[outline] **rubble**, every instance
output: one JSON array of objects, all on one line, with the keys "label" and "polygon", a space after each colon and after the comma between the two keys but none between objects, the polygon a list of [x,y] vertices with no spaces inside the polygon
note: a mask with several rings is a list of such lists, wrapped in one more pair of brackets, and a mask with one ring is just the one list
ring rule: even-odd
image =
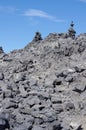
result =
[{"label": "rubble", "polygon": [[[86,128],[86,71],[86,49],[85,45],[86,41],[86,34],[82,34],[76,37],[72,38],[63,34],[51,33],[46,38],[42,40],[38,38],[39,42],[35,41],[30,43],[24,48],[20,50],[13,51],[8,54],[0,53],[0,113],[2,114],[3,112],[9,114],[9,117],[5,117],[9,125],[8,130],[85,130]],[[1,122],[5,123],[5,121],[2,121],[4,117],[0,119],[0,130],[2,130],[2,126]]]}]

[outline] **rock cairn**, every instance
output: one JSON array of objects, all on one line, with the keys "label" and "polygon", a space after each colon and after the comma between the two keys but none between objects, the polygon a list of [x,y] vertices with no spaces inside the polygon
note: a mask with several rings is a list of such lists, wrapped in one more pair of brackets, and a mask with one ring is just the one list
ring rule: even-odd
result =
[{"label": "rock cairn", "polygon": [[76,31],[73,29],[74,25],[73,20],[70,25],[70,27],[68,31],[69,38],[70,36],[73,40],[75,37]]},{"label": "rock cairn", "polygon": [[2,47],[0,47],[0,54],[3,53],[4,53],[4,51]]},{"label": "rock cairn", "polygon": [[35,35],[35,36],[33,40],[35,42],[42,40],[41,33],[40,32],[36,32]]}]

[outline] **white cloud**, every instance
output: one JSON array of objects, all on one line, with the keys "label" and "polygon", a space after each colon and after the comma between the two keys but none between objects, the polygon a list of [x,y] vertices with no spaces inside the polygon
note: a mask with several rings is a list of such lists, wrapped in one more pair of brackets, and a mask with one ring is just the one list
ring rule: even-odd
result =
[{"label": "white cloud", "polygon": [[25,14],[27,16],[36,16],[45,18],[52,19],[53,19],[53,16],[49,15],[45,12],[40,10],[32,9],[30,9],[26,11]]},{"label": "white cloud", "polygon": [[57,19],[57,18],[51,15],[50,15],[47,13],[41,10],[34,9],[30,9],[24,12],[24,16],[33,17],[38,17],[45,18],[51,20],[55,22],[64,22],[64,20]]},{"label": "white cloud", "polygon": [[0,13],[13,13],[19,10],[20,9],[13,8],[15,7],[5,6],[0,6]]},{"label": "white cloud", "polygon": [[86,0],[78,0],[85,3],[86,3]]}]

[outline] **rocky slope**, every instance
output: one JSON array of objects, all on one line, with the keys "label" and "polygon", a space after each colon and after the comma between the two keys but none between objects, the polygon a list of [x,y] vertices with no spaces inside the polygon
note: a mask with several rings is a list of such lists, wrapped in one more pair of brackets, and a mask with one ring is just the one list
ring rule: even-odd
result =
[{"label": "rocky slope", "polygon": [[1,122],[2,119],[7,119],[9,124],[8,126],[9,130],[85,130],[86,128],[86,71],[86,34],[82,34],[73,39],[69,37],[65,37],[65,34],[50,33],[44,40],[42,40],[35,42],[33,41],[29,44],[23,49],[13,51],[8,54],[4,53],[3,50],[0,54],[0,127],[2,125],[6,128],[5,124]]}]

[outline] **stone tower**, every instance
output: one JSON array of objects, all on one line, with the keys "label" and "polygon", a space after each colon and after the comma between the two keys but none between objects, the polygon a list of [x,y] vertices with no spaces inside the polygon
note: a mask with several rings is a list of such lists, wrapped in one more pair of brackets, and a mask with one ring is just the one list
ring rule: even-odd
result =
[{"label": "stone tower", "polygon": [[36,42],[42,40],[41,33],[40,32],[36,32],[35,35],[34,39],[32,40]]},{"label": "stone tower", "polygon": [[69,38],[70,36],[73,40],[75,37],[76,31],[75,31],[73,27],[74,27],[74,25],[73,20],[70,25],[70,27],[68,31]]}]

